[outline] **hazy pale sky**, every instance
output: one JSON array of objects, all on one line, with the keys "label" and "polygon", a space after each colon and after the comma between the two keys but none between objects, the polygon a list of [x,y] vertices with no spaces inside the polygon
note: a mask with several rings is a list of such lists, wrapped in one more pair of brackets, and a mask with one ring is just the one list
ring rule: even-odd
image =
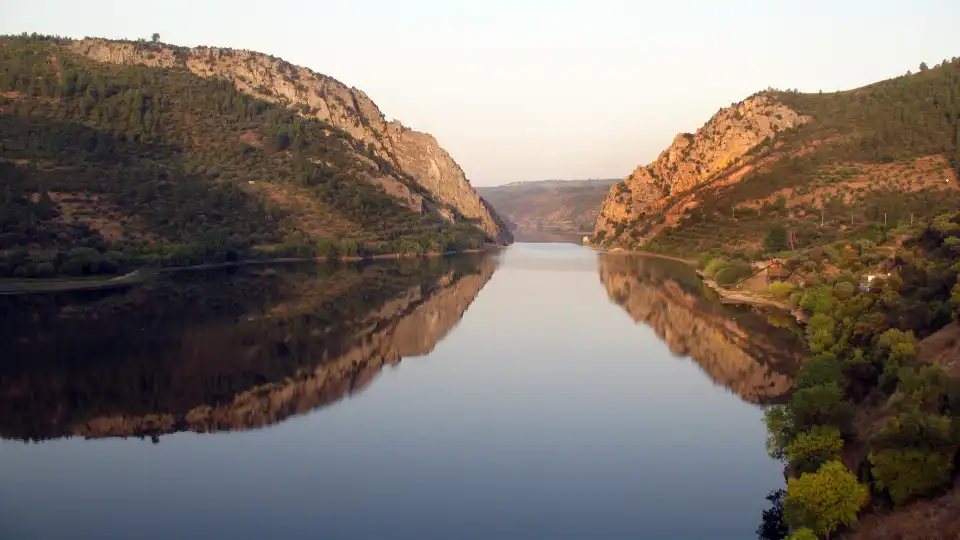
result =
[{"label": "hazy pale sky", "polygon": [[922,60],[931,65],[960,54],[960,0],[810,0],[803,2],[736,0],[719,1],[499,0],[460,2],[445,0],[292,0],[273,2],[242,0],[172,0],[146,3],[112,0],[0,0],[0,33],[39,32],[73,37],[146,38],[157,31],[164,42],[190,46],[213,45],[256,50],[279,56],[364,90],[388,117],[435,135],[477,186],[553,178],[621,177],[657,156],[680,131],[694,131],[718,109],[769,86],[807,91],[847,89],[916,69]]}]

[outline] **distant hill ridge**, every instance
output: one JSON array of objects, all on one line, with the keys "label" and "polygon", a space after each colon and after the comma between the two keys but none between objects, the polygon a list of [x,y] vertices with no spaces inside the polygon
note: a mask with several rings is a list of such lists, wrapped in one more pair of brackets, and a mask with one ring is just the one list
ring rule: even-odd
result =
[{"label": "distant hill ridge", "polygon": [[[619,180],[613,179],[589,179],[585,180],[548,180],[511,183],[499,186],[478,187],[477,191],[503,216],[510,221],[519,239],[541,240],[543,231],[565,233],[571,238],[590,232],[597,217],[598,210],[609,187]],[[531,237],[530,232],[538,233]]]}]

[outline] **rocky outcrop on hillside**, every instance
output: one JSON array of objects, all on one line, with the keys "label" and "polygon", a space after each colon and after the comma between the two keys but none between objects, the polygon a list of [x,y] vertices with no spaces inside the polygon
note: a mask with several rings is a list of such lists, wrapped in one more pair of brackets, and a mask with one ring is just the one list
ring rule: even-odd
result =
[{"label": "rocky outcrop on hillside", "polygon": [[[395,120],[388,122],[376,104],[361,90],[349,87],[332,78],[272,56],[250,51],[213,47],[184,48],[152,43],[117,42],[100,39],[87,39],[70,43],[69,50],[100,62],[120,64],[140,64],[157,67],[186,69],[198,75],[227,79],[239,89],[263,99],[299,107],[304,115],[315,117],[349,133],[402,174],[413,180],[449,209],[439,208],[440,213],[449,219],[455,218],[451,209],[466,219],[474,222],[495,241],[506,244],[512,240],[509,230],[469,184],[462,169],[431,135],[412,130]],[[390,178],[380,179],[388,193],[401,190]]]},{"label": "rocky outcrop on hillside", "polygon": [[[317,365],[284,380],[269,382],[239,393],[232,401],[220,404],[204,404],[179,413],[171,412],[132,416],[121,414],[97,417],[69,428],[70,434],[88,437],[108,437],[154,435],[179,431],[207,432],[252,429],[263,427],[335,402],[364,388],[374,380],[385,366],[399,364],[403,358],[427,355],[459,322],[468,308],[493,274],[497,264],[491,257],[480,261],[477,273],[463,276],[450,272],[429,285],[417,285],[367,315],[357,333],[346,343],[316,343],[309,348],[319,351]],[[262,353],[261,346],[249,345],[235,353],[238,357],[250,357]],[[304,336],[289,335],[282,337],[282,343],[297,343]],[[284,317],[292,315],[285,310]]]},{"label": "rocky outcrop on hillside", "polygon": [[676,356],[689,356],[718,384],[727,387],[747,402],[763,404],[777,401],[788,393],[792,384],[791,376],[775,366],[789,366],[795,363],[798,357],[763,334],[750,331],[739,323],[717,309],[717,305],[697,294],[689,291],[672,279],[652,277],[642,258],[623,255],[607,255],[600,258],[599,274],[611,300],[619,304],[636,321],[652,328]]},{"label": "rocky outcrop on hillside", "polygon": [[617,236],[634,221],[660,212],[672,197],[711,180],[777,133],[806,123],[809,119],[765,94],[760,94],[734,105],[722,109],[694,134],[684,133],[677,135],[671,145],[652,163],[639,167],[624,180],[611,188],[600,210],[594,233],[609,238]]}]

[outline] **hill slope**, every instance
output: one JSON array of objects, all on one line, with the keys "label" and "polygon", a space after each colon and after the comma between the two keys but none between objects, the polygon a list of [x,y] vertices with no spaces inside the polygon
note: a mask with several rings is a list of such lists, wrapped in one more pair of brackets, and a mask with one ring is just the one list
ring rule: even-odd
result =
[{"label": "hill slope", "polygon": [[681,134],[653,163],[641,167],[609,191],[595,226],[598,243],[686,254],[712,250],[765,251],[764,240],[770,229],[785,228],[786,245],[765,246],[780,249],[799,248],[842,240],[868,239],[882,242],[891,229],[912,219],[930,217],[958,206],[960,198],[955,167],[960,166],[958,135],[960,112],[960,58],[941,65],[851,91],[824,94],[766,91],[721,110],[694,134]]},{"label": "hill slope", "polygon": [[[0,177],[4,180],[0,235],[0,275],[34,275],[94,273],[150,261],[178,264],[269,254],[342,254],[433,251],[469,248],[510,241],[510,234],[463,178],[462,172],[431,136],[407,130],[397,123],[375,123],[382,115],[365,95],[320,75],[310,74],[315,97],[323,92],[332,105],[314,110],[278,96],[250,95],[239,83],[220,72],[185,69],[183,62],[201,63],[200,56],[234,59],[264,78],[275,75],[279,81],[309,71],[260,54],[218,49],[181,49],[158,44],[58,40],[34,37],[0,38]],[[352,108],[334,96],[351,96]],[[129,65],[111,65],[97,60],[117,60]],[[168,56],[182,63],[159,62]],[[381,137],[374,142],[364,129]]]},{"label": "hill slope", "polygon": [[592,230],[597,218],[599,209],[610,186],[618,180],[612,179],[559,181],[551,180],[532,182],[520,182],[491,187],[478,187],[477,191],[495,208],[498,214],[506,218],[519,236],[532,231],[545,231],[581,234]]}]

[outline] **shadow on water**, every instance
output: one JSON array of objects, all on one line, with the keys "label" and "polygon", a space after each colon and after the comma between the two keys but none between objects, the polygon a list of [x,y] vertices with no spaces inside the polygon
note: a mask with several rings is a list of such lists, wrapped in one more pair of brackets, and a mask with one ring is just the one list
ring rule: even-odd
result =
[{"label": "shadow on water", "polygon": [[181,273],[123,291],[70,293],[0,298],[0,403],[0,437],[33,441],[73,435],[86,437],[151,436],[179,431],[209,432],[263,427],[334,402],[369,385],[385,365],[397,365],[404,357],[428,354],[457,323],[496,269],[497,258],[489,253],[417,261],[309,264],[248,267]]},{"label": "shadow on water", "polygon": [[598,260],[599,276],[607,291],[610,300],[621,306],[636,322],[649,326],[676,356],[690,356],[717,384],[727,387],[746,401],[757,404],[782,402],[790,392],[801,348],[797,333],[790,320],[755,308],[741,308],[720,303],[713,291],[704,286],[693,268],[685,263],[641,255],[601,254]]}]

